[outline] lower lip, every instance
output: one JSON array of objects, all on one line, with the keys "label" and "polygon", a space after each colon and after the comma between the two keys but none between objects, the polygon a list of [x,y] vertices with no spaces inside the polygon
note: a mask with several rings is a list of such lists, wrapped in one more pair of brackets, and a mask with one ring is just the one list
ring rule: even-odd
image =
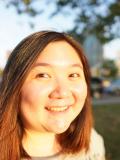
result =
[{"label": "lower lip", "polygon": [[46,108],[46,110],[50,113],[57,114],[64,113],[68,112],[71,107],[72,106],[68,106],[65,110],[58,111],[52,110],[50,110]]}]

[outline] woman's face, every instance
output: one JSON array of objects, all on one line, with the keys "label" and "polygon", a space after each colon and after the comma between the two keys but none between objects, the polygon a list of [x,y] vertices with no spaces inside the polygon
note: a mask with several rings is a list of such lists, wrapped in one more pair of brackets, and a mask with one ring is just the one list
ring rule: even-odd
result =
[{"label": "woman's face", "polygon": [[23,85],[21,92],[21,105],[20,107],[22,120],[25,128],[32,131],[43,132],[51,132],[57,134],[61,133],[67,130],[72,122],[82,110],[87,94],[87,87],[83,71],[83,66],[79,57],[75,50],[70,44],[65,41],[58,41],[49,43],[45,49],[41,52],[37,60],[33,66]]}]

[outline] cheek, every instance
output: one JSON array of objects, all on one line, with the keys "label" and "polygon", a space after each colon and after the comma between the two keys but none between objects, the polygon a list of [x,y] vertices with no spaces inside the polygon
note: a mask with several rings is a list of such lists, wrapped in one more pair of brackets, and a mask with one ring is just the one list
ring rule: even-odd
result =
[{"label": "cheek", "polygon": [[82,82],[82,83],[76,85],[74,88],[75,95],[77,99],[77,101],[85,100],[87,96],[87,86],[86,82]]},{"label": "cheek", "polygon": [[48,96],[48,95],[50,91],[50,86],[47,86],[41,85],[38,83],[29,83],[31,84],[24,85],[21,91],[21,100],[22,104],[25,103],[23,104],[27,104],[31,107],[41,105],[39,104],[44,105],[46,103]]},{"label": "cheek", "polygon": [[83,82],[76,84],[73,88],[74,91],[73,92],[75,101],[75,105],[73,109],[73,119],[75,119],[82,110],[87,96],[87,87],[86,82],[83,81]]},{"label": "cheek", "polygon": [[26,104],[24,103],[29,104],[29,106],[35,105],[33,104],[37,101],[35,100],[38,100],[40,96],[38,89],[31,87],[25,87],[22,89],[21,96],[21,100],[22,104]]}]

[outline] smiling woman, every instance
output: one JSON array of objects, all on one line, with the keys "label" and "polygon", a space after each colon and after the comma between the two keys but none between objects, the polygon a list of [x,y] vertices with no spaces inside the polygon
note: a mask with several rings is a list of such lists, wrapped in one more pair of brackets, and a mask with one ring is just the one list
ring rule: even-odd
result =
[{"label": "smiling woman", "polygon": [[33,34],[26,38],[14,49],[9,58],[3,74],[0,91],[0,141],[1,151],[0,149],[1,160],[6,160],[31,159],[31,160],[44,158],[61,160],[65,159],[73,160],[71,159],[85,160],[88,158],[94,160],[104,160],[104,146],[102,138],[93,128],[92,121],[90,91],[90,76],[88,64],[81,47],[75,40],[66,34],[52,31],[41,31]]}]

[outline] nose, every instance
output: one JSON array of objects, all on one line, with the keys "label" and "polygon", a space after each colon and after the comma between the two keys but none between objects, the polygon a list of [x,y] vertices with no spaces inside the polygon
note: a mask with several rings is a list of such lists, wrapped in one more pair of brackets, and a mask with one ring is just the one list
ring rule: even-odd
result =
[{"label": "nose", "polygon": [[70,90],[70,88],[66,83],[62,82],[58,82],[53,90],[50,95],[50,98],[54,98],[61,99],[66,98],[71,96],[72,94]]}]

